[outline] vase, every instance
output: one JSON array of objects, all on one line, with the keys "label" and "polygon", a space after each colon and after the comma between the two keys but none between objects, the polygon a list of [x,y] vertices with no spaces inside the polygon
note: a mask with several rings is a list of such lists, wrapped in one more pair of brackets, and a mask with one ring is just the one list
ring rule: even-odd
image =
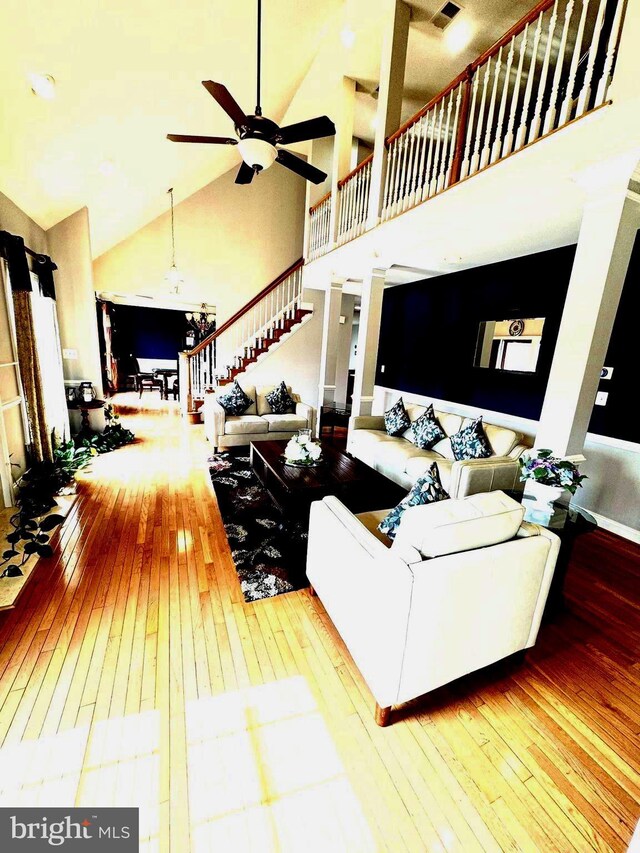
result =
[{"label": "vase", "polygon": [[534,480],[530,480],[526,482],[525,492],[533,498],[536,506],[547,511],[552,510],[554,503],[562,498],[565,493],[565,489],[561,486],[547,485]]}]

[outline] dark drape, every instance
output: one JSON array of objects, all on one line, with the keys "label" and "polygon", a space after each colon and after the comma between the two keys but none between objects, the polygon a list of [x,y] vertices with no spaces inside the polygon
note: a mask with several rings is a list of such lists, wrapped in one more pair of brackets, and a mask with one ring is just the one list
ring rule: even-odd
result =
[{"label": "dark drape", "polygon": [[0,249],[8,264],[11,287],[14,292],[21,291],[31,292],[32,288],[29,267],[23,238],[19,236],[13,235],[5,231],[0,231]]},{"label": "dark drape", "polygon": [[36,272],[39,278],[40,289],[43,296],[56,300],[53,272],[57,269],[57,265],[53,262],[49,256],[40,254],[36,256],[34,264],[34,272]]}]

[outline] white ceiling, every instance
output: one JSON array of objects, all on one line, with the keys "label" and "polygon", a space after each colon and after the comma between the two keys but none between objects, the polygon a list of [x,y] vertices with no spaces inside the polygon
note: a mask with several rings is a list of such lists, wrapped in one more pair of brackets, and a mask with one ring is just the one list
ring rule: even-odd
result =
[{"label": "white ceiling", "polygon": [[[0,125],[8,130],[0,138],[0,189],[45,229],[83,206],[89,207],[94,257],[168,209],[167,188],[174,185],[178,202],[232,167],[239,160],[235,148],[178,144],[165,141],[166,132],[225,135],[232,131],[231,122],[199,83],[205,78],[224,82],[244,109],[252,112],[255,100],[255,0],[190,0],[180,3],[123,0],[95,3],[4,0],[0,7],[0,77],[3,82]],[[280,121],[324,40],[335,38],[344,20],[356,32],[353,49],[337,51],[345,74],[374,89],[378,82],[384,0],[272,0],[264,4],[263,103],[265,114]],[[530,0],[465,0],[458,21],[465,16],[474,34],[468,49],[455,55],[446,50],[441,32],[428,21],[445,0],[413,0],[403,118],[408,117],[496,39],[530,7]],[[34,71],[55,76],[57,97],[51,102],[32,95],[27,76]],[[356,135],[370,140],[375,100],[367,95],[358,96]],[[102,175],[99,166],[105,160],[113,161],[113,174]]]}]

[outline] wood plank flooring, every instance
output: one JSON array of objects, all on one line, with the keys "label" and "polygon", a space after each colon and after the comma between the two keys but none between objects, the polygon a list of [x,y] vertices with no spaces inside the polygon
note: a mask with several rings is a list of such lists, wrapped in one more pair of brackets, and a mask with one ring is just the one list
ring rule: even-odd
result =
[{"label": "wood plank flooring", "polygon": [[465,851],[625,851],[640,813],[640,549],[603,532],[584,536],[578,543],[568,578],[569,611],[543,630],[525,665],[501,664],[457,682],[399,710],[394,725],[380,730],[372,720],[373,700],[321,605],[303,591],[248,605],[242,599],[206,469],[207,446],[200,427],[187,427],[173,414],[147,412],[122,419],[139,435],[141,442],[97,459],[61,532],[55,558],[40,563],[16,610],[0,615],[0,805],[139,805],[143,849],[167,851]]}]

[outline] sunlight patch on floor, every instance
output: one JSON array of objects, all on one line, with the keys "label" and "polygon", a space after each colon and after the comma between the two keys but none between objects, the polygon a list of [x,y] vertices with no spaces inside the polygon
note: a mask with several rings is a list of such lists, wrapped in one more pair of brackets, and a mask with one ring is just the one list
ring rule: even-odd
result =
[{"label": "sunlight patch on floor", "polygon": [[305,679],[298,677],[187,703],[186,712],[190,811],[193,853],[224,850],[289,851],[341,851],[356,853],[376,850],[376,845],[327,728]]}]

